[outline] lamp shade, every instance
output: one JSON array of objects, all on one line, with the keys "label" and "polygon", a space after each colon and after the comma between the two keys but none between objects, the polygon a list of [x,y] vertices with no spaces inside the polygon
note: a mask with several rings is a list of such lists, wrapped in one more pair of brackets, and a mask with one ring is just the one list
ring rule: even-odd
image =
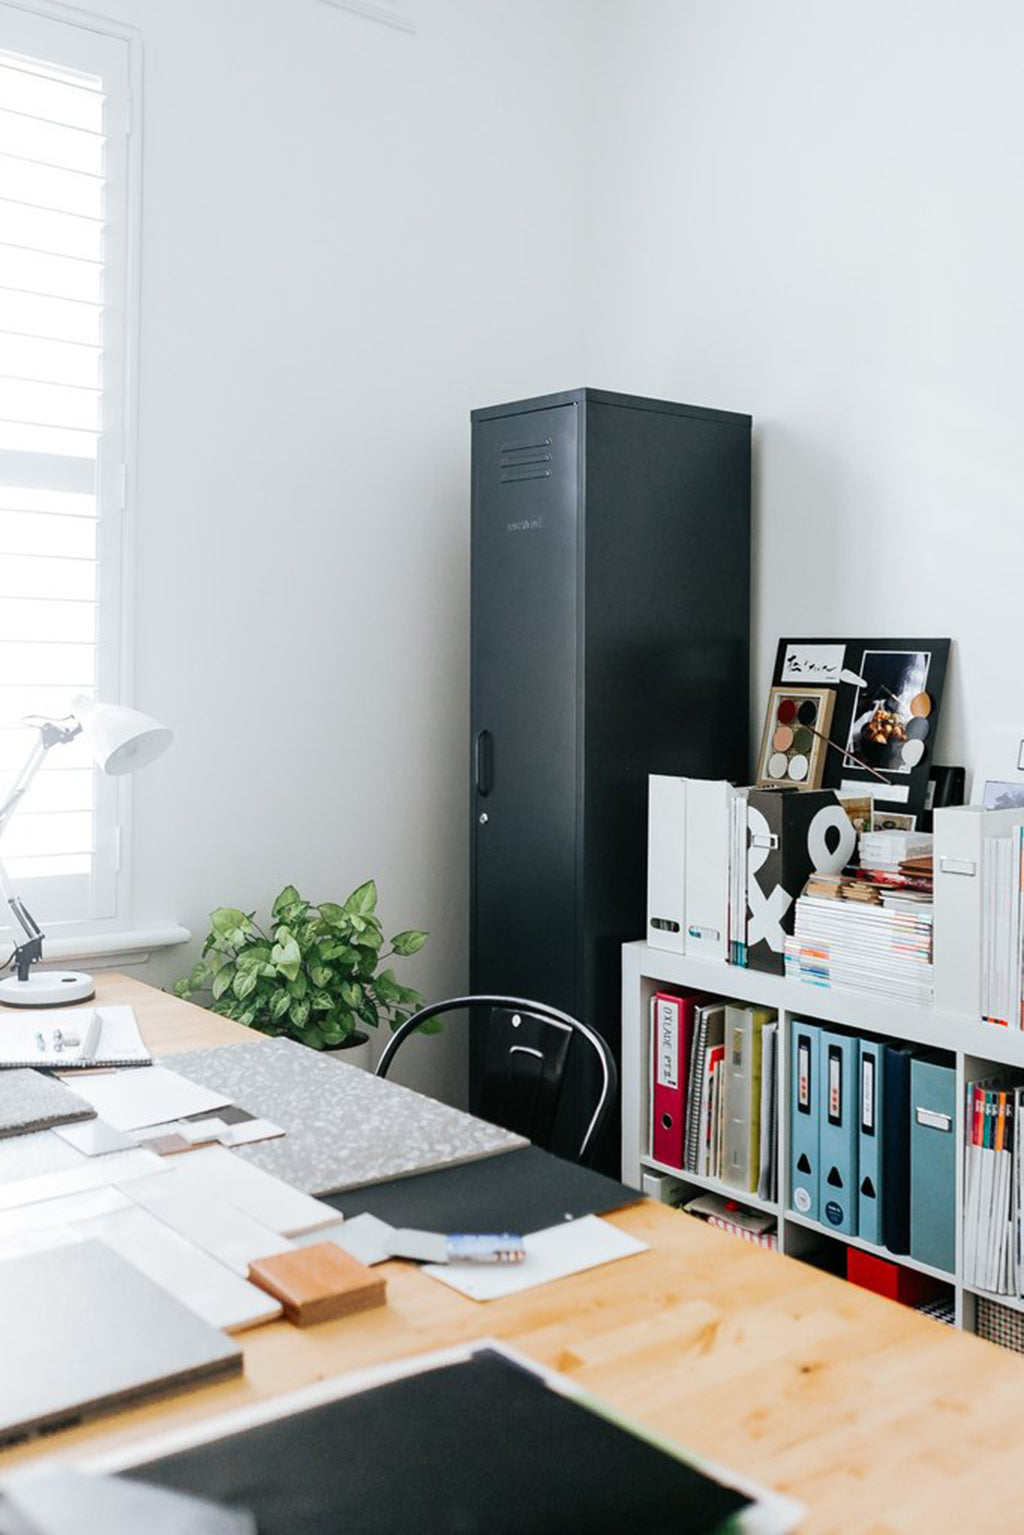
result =
[{"label": "lamp shade", "polygon": [[79,696],[72,700],[72,709],[100,769],[106,774],[115,776],[133,772],[155,760],[172,742],[173,732],[152,717],[128,707],[104,703]]}]

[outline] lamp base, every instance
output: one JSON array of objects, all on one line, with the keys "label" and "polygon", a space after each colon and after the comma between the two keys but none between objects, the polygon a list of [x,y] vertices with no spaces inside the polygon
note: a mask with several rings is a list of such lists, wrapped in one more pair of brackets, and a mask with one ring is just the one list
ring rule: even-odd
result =
[{"label": "lamp base", "polygon": [[87,973],[70,971],[33,972],[24,983],[13,976],[0,980],[0,1004],[15,1007],[53,1007],[90,1000],[95,994],[94,978]]}]

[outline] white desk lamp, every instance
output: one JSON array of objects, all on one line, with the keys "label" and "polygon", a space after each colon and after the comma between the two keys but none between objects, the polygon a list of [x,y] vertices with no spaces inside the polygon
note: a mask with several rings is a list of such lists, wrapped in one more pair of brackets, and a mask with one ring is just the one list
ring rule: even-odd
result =
[{"label": "white desk lamp", "polygon": [[[116,776],[132,772],[156,759],[172,741],[172,731],[149,716],[124,706],[100,703],[78,695],[72,702],[73,713],[57,721],[35,717],[25,722],[38,726],[39,734],[6,799],[0,805],[0,837],[8,825],[50,749],[83,734],[101,771]],[[17,895],[0,860],[0,893],[26,937],[16,946],[10,968],[17,973],[0,981],[0,1002],[13,1006],[46,1007],[86,1000],[94,995],[93,976],[81,972],[54,971],[31,974],[29,969],[41,959],[44,934]]]}]

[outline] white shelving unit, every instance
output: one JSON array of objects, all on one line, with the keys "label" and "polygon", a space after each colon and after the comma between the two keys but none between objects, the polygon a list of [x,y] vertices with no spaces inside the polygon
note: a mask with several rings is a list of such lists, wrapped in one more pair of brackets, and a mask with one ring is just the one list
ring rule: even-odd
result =
[{"label": "white shelving unit", "polygon": [[[824,1241],[856,1247],[948,1283],[954,1291],[957,1324],[973,1330],[975,1299],[986,1292],[962,1282],[961,1228],[963,1157],[958,1153],[955,1196],[957,1213],[956,1271],[948,1274],[855,1237],[840,1234],[789,1209],[789,1044],[792,1022],[802,1020],[834,1024],[849,1031],[890,1038],[948,1052],[956,1064],[956,1133],[958,1149],[963,1145],[964,1084],[999,1067],[1024,1068],[1024,1032],[1011,1032],[964,1016],[853,991],[821,988],[753,970],[681,956],[637,942],[622,946],[622,1180],[639,1189],[645,1170],[667,1174],[695,1192],[708,1189],[778,1216],[780,1251],[799,1258]],[[683,1172],[651,1157],[648,1115],[651,998],[658,989],[700,991],[732,1001],[771,1007],[777,1011],[781,1027],[779,1059],[779,1202],[764,1201],[720,1182]],[[1024,1310],[1024,1299],[992,1295],[993,1300],[1014,1310]]]}]

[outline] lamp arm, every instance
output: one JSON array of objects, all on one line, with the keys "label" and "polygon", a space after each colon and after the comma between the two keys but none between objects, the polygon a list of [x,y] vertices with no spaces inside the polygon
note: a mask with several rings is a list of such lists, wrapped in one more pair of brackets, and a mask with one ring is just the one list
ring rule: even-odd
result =
[{"label": "lamp arm", "polygon": [[25,941],[15,945],[12,968],[16,968],[19,981],[27,981],[30,967],[41,958],[44,934],[15,891],[3,863],[0,859],[0,896],[25,935]]},{"label": "lamp arm", "polygon": [[44,760],[47,753],[53,746],[71,741],[81,732],[81,726],[76,720],[72,725],[66,726],[55,721],[45,720],[38,723],[39,734],[4,801],[0,806],[0,836],[6,828]]},{"label": "lamp arm", "polygon": [[42,763],[48,747],[44,744],[42,734],[40,734],[15,780],[6,798],[0,806],[0,836],[12,818]]},{"label": "lamp arm", "polygon": [[[72,740],[82,729],[77,721],[70,725],[44,719],[39,724],[39,734],[6,797],[0,805],[0,837],[9,824],[48,752],[55,745]],[[19,982],[28,981],[30,966],[41,959],[44,934],[15,891],[1,859],[0,861],[0,896],[25,936],[25,941],[15,945],[12,968],[16,969]]]}]

